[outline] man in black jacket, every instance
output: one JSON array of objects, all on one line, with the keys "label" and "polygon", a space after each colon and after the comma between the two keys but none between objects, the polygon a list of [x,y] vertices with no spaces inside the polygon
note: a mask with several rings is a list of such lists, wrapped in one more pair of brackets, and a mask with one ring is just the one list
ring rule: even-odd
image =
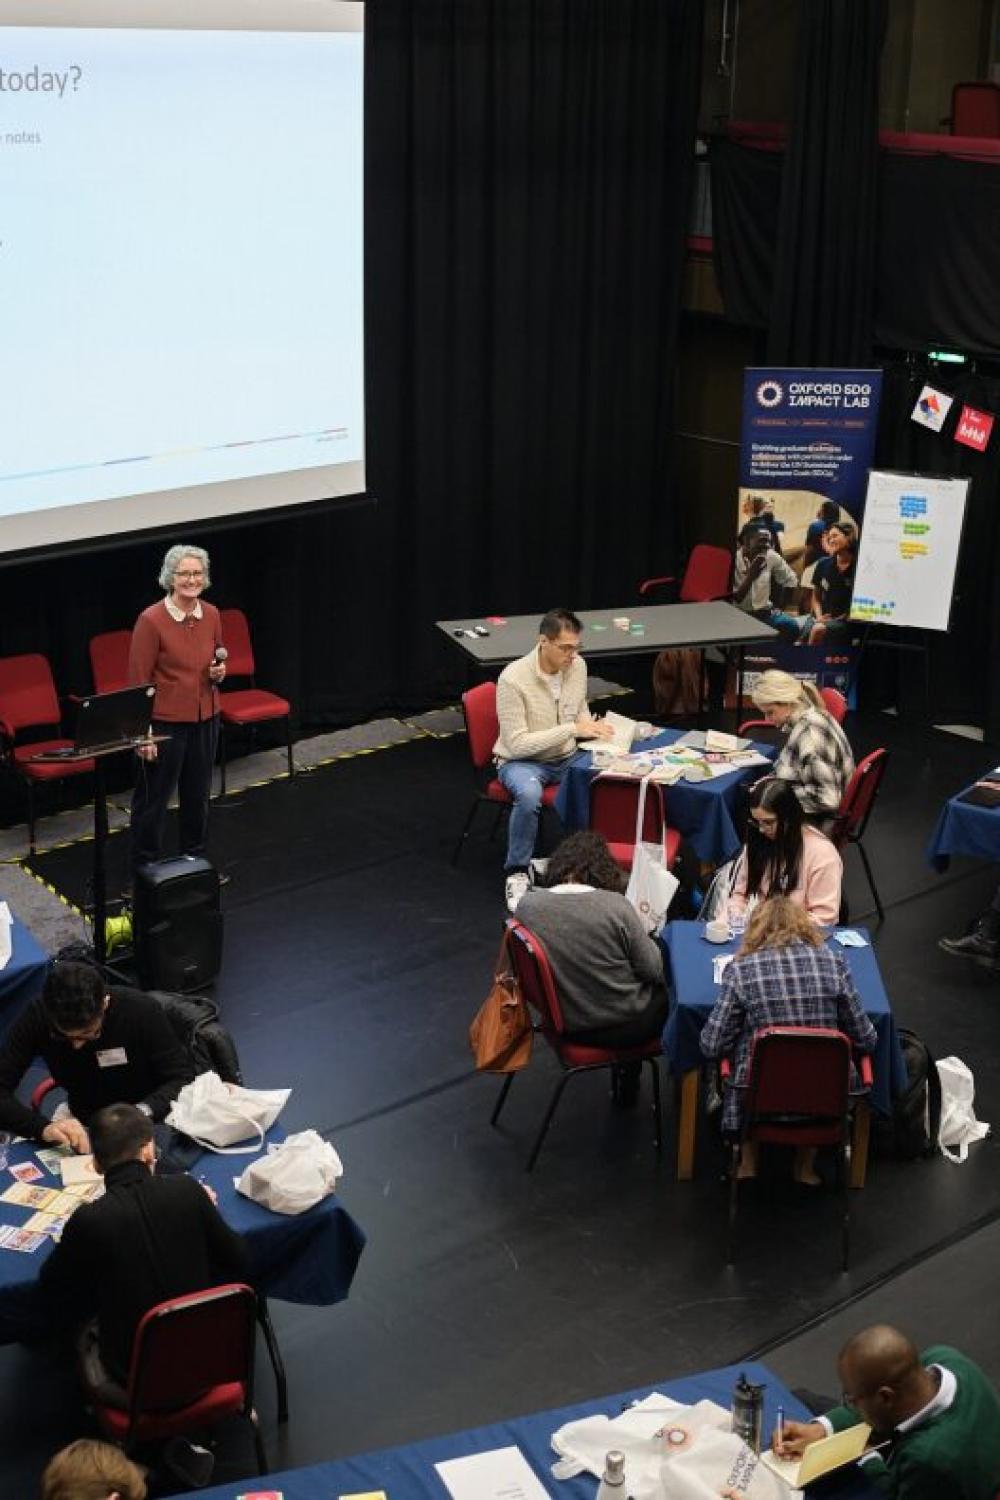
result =
[{"label": "man in black jacket", "polygon": [[[125,988],[107,989],[98,970],[88,964],[65,961],[52,966],[42,993],[12,1025],[0,1045],[0,1129],[52,1144],[64,1144],[83,1154],[91,1150],[86,1125],[97,1111],[118,1101],[134,1104],[153,1121],[162,1121],[181,1087],[194,1078],[194,1063],[179,1041],[161,1005],[138,991]],[[70,1116],[55,1122],[16,1099],[15,1090],[34,1060],[41,1057],[54,1080],[67,1091]]]},{"label": "man in black jacket", "polygon": [[[97,1112],[90,1121],[96,1167],[105,1175],[105,1196],[78,1208],[67,1224],[61,1240],[40,1271],[40,1286],[56,1322],[85,1322],[96,1314],[100,1367],[90,1363],[85,1339],[82,1351],[90,1372],[125,1385],[136,1328],[147,1310],[163,1300],[228,1282],[246,1282],[250,1271],[244,1241],[225,1223],[203,1186],[187,1175],[156,1176],[152,1121],[132,1104],[116,1104]],[[101,1393],[113,1401],[115,1393],[106,1387]]]}]

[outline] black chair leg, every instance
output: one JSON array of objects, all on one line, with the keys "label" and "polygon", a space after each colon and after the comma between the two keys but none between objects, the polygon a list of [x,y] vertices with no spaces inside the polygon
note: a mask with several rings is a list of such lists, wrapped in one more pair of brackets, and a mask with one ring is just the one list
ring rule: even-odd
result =
[{"label": "black chair leg", "polygon": [[654,1058],[646,1059],[651,1068],[652,1076],[655,1141],[656,1153],[662,1155],[662,1119],[660,1077],[658,1059]]},{"label": "black chair leg", "polygon": [[555,1112],[567,1082],[576,1070],[572,1069],[563,1073],[554,1090],[548,1107],[527,1162],[525,1171],[530,1173],[534,1168]]},{"label": "black chair leg", "polygon": [[480,802],[478,795],[473,801],[468,815],[452,855],[452,864],[457,865],[466,840],[470,833]]},{"label": "black chair leg", "polygon": [[290,715],[286,717],[286,741],[289,778],[293,780],[295,772],[293,757],[293,747]]},{"label": "black chair leg", "polygon": [[269,1470],[259,1422],[256,1412],[252,1412],[250,1418],[254,1439],[258,1475],[267,1475]]},{"label": "black chair leg", "polygon": [[35,796],[33,784],[27,780],[26,786],[28,813],[29,855],[34,856],[36,852]]},{"label": "black chair leg", "polygon": [[740,1155],[740,1145],[737,1141],[730,1149],[729,1180],[729,1190],[726,1263],[730,1266],[734,1265],[735,1232],[738,1210],[738,1199],[739,1185],[738,1170]]},{"label": "black chair leg", "polygon": [[515,1074],[512,1072],[507,1074],[498,1096],[496,1104],[490,1118],[490,1122],[491,1126],[495,1126],[505,1103],[511,1087],[514,1080]]},{"label": "black chair leg", "polygon": [[860,855],[880,920],[885,920],[885,914],[883,906],[874,878],[869,858],[862,842],[858,840],[856,844]]},{"label": "black chair leg", "polygon": [[282,1357],[265,1298],[258,1297],[258,1321],[262,1330],[276,1382],[277,1394],[277,1415],[279,1424],[288,1422],[287,1377]]}]

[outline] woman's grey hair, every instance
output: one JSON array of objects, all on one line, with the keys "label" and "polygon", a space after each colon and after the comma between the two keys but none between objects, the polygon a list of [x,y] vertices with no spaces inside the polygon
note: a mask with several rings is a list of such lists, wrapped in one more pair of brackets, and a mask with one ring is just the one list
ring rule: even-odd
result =
[{"label": "woman's grey hair", "polygon": [[182,559],[189,556],[195,559],[202,565],[205,576],[205,588],[211,584],[209,554],[205,549],[192,545],[177,544],[170,547],[165,554],[159,577],[159,584],[168,595],[172,591],[174,576]]}]

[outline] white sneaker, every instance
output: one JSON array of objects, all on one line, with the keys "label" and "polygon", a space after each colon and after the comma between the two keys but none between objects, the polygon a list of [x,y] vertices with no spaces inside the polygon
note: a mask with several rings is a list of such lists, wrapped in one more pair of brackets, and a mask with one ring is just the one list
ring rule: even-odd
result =
[{"label": "white sneaker", "polygon": [[529,887],[530,883],[528,873],[521,871],[517,871],[507,876],[505,884],[505,898],[508,911],[514,914],[521,899]]}]

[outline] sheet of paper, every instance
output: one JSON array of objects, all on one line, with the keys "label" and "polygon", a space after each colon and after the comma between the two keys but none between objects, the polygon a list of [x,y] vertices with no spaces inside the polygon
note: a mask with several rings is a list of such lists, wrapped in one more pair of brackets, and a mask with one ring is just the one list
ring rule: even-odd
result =
[{"label": "sheet of paper", "polygon": [[735,954],[721,954],[713,957],[713,981],[716,986],[721,984],[725,971],[734,958]]},{"label": "sheet of paper", "polygon": [[840,929],[833,934],[836,941],[843,947],[864,948],[870,946],[867,941],[857,930],[847,929]]},{"label": "sheet of paper", "polygon": [[76,1184],[101,1182],[101,1176],[94,1167],[92,1155],[79,1155],[74,1154],[63,1159],[60,1165],[61,1176],[64,1187]]},{"label": "sheet of paper", "polygon": [[610,743],[614,749],[622,753],[628,753],[631,749],[633,742],[637,736],[638,725],[633,719],[610,710],[604,714],[604,722],[614,730],[614,738]]},{"label": "sheet of paper", "polygon": [[73,1154],[70,1147],[43,1147],[36,1152],[37,1159],[50,1175],[61,1176],[61,1162]]},{"label": "sheet of paper", "polygon": [[37,1210],[47,1210],[59,1195],[55,1189],[33,1187],[28,1184],[14,1183],[0,1194],[1,1200]]},{"label": "sheet of paper", "polygon": [[548,1494],[518,1447],[511,1446],[474,1455],[436,1463],[435,1468],[454,1500],[548,1500]]}]

